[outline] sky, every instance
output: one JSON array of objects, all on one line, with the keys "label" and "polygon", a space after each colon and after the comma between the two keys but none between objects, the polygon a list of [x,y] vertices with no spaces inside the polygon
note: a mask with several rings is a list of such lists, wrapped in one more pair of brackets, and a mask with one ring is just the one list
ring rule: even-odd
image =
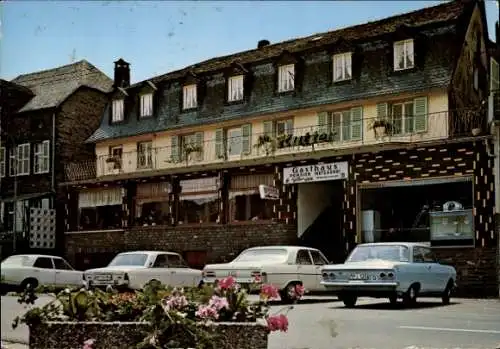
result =
[{"label": "sky", "polygon": [[[85,59],[100,69],[109,76],[113,77],[113,62],[120,57],[131,63],[131,82],[140,81],[214,57],[255,48],[259,40],[266,39],[273,43],[362,23],[436,4],[440,1],[179,1],[11,1],[1,1],[0,78],[11,80],[18,75],[56,67]],[[490,38],[494,39],[494,24],[498,19],[499,10],[495,1],[486,0],[488,27]]]}]

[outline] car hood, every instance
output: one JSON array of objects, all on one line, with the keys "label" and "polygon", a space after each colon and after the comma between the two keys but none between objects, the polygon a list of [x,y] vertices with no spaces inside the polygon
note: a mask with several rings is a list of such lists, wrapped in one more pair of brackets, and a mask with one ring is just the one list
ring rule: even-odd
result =
[{"label": "car hood", "polygon": [[279,263],[260,262],[256,261],[249,261],[247,262],[234,262],[219,264],[209,264],[205,266],[204,270],[225,270],[248,269],[260,269],[264,267],[265,266],[274,265],[272,264],[277,264]]},{"label": "car hood", "polygon": [[145,269],[145,267],[143,266],[107,266],[109,267],[98,268],[86,270],[85,273],[103,273],[124,272],[128,272],[134,270]]},{"label": "car hood", "polygon": [[343,264],[326,265],[322,268],[330,270],[332,269],[341,270],[354,270],[385,269],[392,269],[403,262],[398,262],[382,260],[377,260],[370,260],[359,262],[347,262]]}]

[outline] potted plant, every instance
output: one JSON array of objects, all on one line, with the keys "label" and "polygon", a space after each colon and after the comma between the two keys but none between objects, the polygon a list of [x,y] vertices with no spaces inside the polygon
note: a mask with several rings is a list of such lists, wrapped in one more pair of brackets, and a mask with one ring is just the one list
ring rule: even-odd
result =
[{"label": "potted plant", "polygon": [[393,127],[392,123],[388,120],[380,119],[381,120],[376,120],[372,122],[371,127],[374,130],[375,138],[378,138],[384,136],[384,135],[392,133]]},{"label": "potted plant", "polygon": [[[53,301],[43,306],[30,309],[26,314],[14,321],[13,328],[21,322],[28,325],[30,332],[30,348],[36,349],[61,348],[141,348],[145,349],[162,348],[214,348],[267,349],[268,335],[271,331],[288,331],[288,319],[286,314],[293,306],[287,306],[275,313],[270,314],[268,301],[278,297],[278,289],[272,285],[261,285],[259,301],[249,302],[247,292],[238,285],[232,277],[219,280],[215,285],[188,289],[172,289],[164,286],[157,282],[151,282],[143,290],[120,294],[112,290],[103,291],[83,289],[65,290],[59,293]],[[36,294],[31,290],[27,290],[20,298],[19,303],[35,304]],[[298,284],[291,295],[296,302],[304,293],[303,287]]]},{"label": "potted plant", "polygon": [[270,137],[272,136],[266,135],[260,135],[257,142],[255,145],[256,149],[264,148],[266,155],[271,155],[269,154],[274,153],[277,147],[277,139]]}]

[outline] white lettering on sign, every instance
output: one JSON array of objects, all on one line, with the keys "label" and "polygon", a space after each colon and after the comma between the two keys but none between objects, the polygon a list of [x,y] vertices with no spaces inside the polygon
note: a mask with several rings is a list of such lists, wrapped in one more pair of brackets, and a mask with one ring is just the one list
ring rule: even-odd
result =
[{"label": "white lettering on sign", "polygon": [[284,184],[291,184],[313,182],[326,181],[344,179],[348,178],[348,162],[337,162],[335,163],[328,163],[324,164],[300,166],[284,168],[283,170]]},{"label": "white lettering on sign", "polygon": [[262,199],[273,200],[279,200],[280,196],[279,194],[279,190],[275,187],[264,185],[259,185],[259,190],[260,196]]}]

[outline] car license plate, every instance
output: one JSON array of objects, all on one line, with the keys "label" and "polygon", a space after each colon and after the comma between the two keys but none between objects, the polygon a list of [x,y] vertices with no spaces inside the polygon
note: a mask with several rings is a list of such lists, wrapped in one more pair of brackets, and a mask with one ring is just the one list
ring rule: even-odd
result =
[{"label": "car license plate", "polygon": [[108,281],[112,279],[112,276],[109,274],[102,274],[100,275],[96,275],[96,280],[99,281]]},{"label": "car license plate", "polygon": [[365,273],[352,273],[350,279],[353,280],[366,280],[368,279],[368,275]]}]

